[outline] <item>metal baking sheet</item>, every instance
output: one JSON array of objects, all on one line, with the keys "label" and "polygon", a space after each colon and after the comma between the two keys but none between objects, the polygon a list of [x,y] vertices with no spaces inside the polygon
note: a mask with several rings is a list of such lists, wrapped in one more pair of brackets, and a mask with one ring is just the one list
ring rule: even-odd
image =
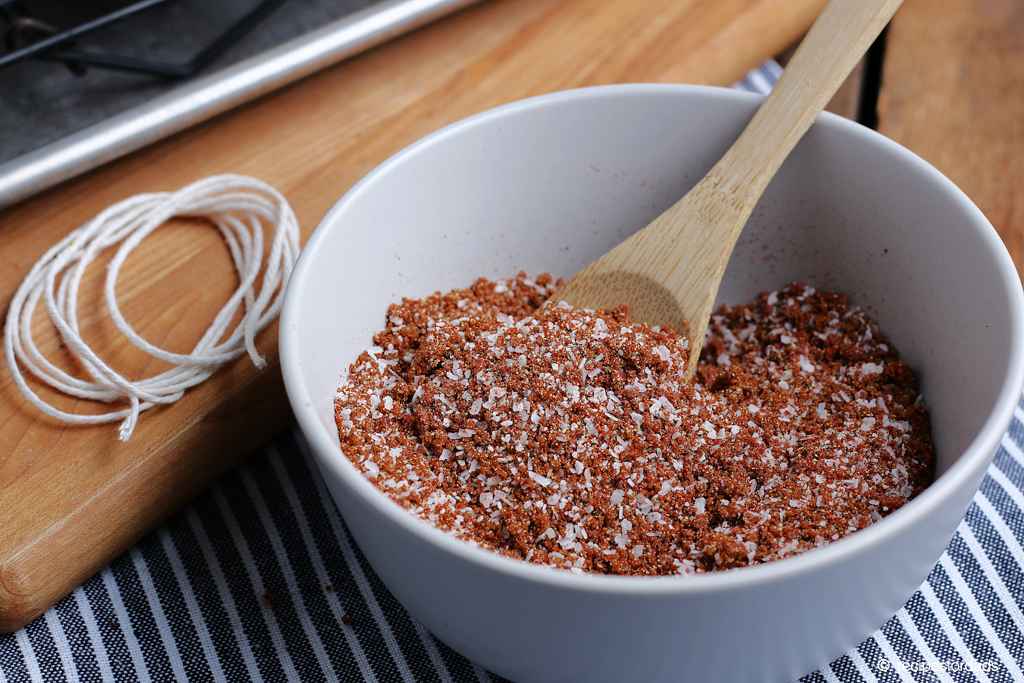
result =
[{"label": "metal baking sheet", "polygon": [[[343,17],[197,79],[172,86],[143,84],[136,89],[136,96],[145,100],[111,116],[100,115],[100,120],[77,131],[0,163],[0,208],[8,206],[64,181],[361,52],[479,1],[475,0],[384,0],[355,10]],[[57,107],[68,107],[57,111],[41,111],[40,118],[49,113],[57,118],[70,116],[69,92],[57,92]],[[10,87],[0,90],[0,101],[17,97]],[[17,130],[19,136],[33,135],[33,131]],[[280,25],[270,27],[279,33],[283,30]],[[5,135],[15,134],[5,126]]]}]

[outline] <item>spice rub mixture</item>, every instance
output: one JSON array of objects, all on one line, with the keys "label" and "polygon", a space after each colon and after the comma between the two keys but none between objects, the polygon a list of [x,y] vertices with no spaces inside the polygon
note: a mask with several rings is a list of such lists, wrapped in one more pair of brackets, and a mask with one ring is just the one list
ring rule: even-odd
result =
[{"label": "spice rub mixture", "polygon": [[590,312],[566,306],[540,306],[560,285],[545,275],[532,280],[522,274],[510,282],[479,281],[470,288],[390,306],[387,326],[352,366],[335,402],[342,450],[377,487],[416,515],[462,539],[509,556],[586,573],[665,574],[701,572],[763,563],[823,545],[876,522],[921,492],[932,479],[934,458],[928,419],[908,368],[869,318],[839,295],[796,284],[713,316],[694,383],[683,381],[688,341],[672,332],[629,322],[624,309]]}]

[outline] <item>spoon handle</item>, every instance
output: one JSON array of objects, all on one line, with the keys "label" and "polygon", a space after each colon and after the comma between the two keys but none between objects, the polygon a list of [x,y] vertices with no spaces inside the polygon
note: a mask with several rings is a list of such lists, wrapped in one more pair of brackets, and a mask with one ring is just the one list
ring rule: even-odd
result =
[{"label": "spoon handle", "polygon": [[[700,348],[719,286],[734,245],[760,197],[778,169],[901,4],[903,0],[831,0],[811,28],[771,92],[734,144],[692,190],[636,236],[638,244],[631,246],[639,258],[648,258],[651,281],[662,282],[678,306],[675,317],[651,316],[666,320]],[[687,368],[688,377],[696,370],[698,353],[693,353]]]},{"label": "spoon handle", "polygon": [[695,350],[690,357],[686,375],[692,377],[719,286],[734,245],[759,198],[782,163],[900,5],[902,0],[830,0],[772,91],[732,147],[695,187],[655,220],[582,270],[556,295],[556,299],[586,308],[608,308],[628,303],[632,319],[649,324],[667,325],[687,338]]},{"label": "spoon handle", "polygon": [[832,0],[825,8],[803,41],[770,94],[736,142],[708,174],[708,181],[739,201],[751,211],[777,170],[899,7],[903,0]]}]

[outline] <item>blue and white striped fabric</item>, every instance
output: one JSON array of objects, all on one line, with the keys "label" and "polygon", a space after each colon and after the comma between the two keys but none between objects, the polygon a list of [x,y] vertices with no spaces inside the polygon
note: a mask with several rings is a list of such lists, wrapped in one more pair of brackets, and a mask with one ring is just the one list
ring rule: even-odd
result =
[{"label": "blue and white striped fabric", "polygon": [[767,94],[778,80],[782,72],[782,68],[773,58],[765,62],[761,65],[753,69],[740,81],[733,85],[734,88],[762,94]]},{"label": "blue and white striped fabric", "polygon": [[[408,616],[375,575],[352,540],[312,462],[302,435],[293,427],[27,627],[0,637],[0,683],[31,681],[308,681],[480,683],[502,680],[454,653]],[[941,561],[903,609],[858,648],[801,680],[809,682],[899,681],[986,682],[1024,681],[1024,408],[1019,407],[983,484]],[[764,90],[777,80],[778,69],[769,65],[748,78],[747,89]]]}]

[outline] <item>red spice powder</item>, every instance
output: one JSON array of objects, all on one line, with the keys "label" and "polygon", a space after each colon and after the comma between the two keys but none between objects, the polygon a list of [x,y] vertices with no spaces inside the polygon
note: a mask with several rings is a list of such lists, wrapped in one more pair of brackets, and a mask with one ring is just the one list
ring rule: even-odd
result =
[{"label": "red spice powder", "polygon": [[540,306],[562,284],[545,275],[532,280],[522,274],[508,282],[478,281],[470,288],[390,306],[387,326],[353,365],[335,403],[342,450],[383,492],[426,521],[469,542],[509,556],[581,572],[646,575],[702,572],[767,562],[820,546],[868,526],[912,499],[932,480],[934,455],[928,419],[908,368],[870,319],[842,296],[795,284],[713,316],[694,382],[683,381],[688,342],[672,332],[630,322],[625,309],[591,312],[565,306]]}]

